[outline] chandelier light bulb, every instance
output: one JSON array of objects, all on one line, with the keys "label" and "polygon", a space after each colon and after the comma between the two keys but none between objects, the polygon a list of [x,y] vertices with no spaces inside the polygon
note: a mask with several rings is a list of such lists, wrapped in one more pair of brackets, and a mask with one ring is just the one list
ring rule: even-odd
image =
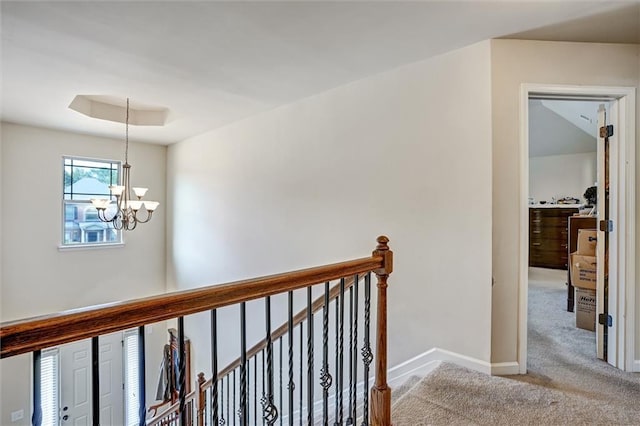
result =
[{"label": "chandelier light bulb", "polygon": [[139,199],[143,197],[145,197],[144,196],[148,190],[148,188],[136,187],[134,187],[132,188],[135,194]]}]

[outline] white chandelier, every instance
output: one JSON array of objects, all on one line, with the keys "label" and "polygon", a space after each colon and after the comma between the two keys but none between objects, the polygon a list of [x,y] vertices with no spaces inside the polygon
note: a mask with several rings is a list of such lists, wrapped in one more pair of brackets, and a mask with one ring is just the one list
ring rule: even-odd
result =
[{"label": "white chandelier", "polygon": [[[127,97],[126,111],[125,162],[123,166],[123,176],[122,181],[123,185],[113,185],[109,186],[111,195],[116,197],[116,210],[111,218],[108,217],[107,209],[108,209],[112,200],[110,199],[91,199],[93,206],[97,209],[99,219],[103,222],[111,223],[114,229],[129,231],[135,229],[138,223],[145,223],[150,221],[153,213],[158,206],[160,202],[142,200],[148,188],[135,187],[131,188],[130,183],[130,174],[131,166],[128,162],[128,150],[129,142],[128,138],[129,116],[129,99]],[[147,213],[143,220],[140,216],[143,206]],[[136,199],[131,199],[131,190],[135,195]]]}]

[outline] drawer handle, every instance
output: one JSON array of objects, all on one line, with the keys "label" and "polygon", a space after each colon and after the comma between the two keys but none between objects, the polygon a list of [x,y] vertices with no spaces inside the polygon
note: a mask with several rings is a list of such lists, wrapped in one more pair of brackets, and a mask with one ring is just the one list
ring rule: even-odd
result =
[{"label": "drawer handle", "polygon": [[534,243],[531,245],[535,246],[539,246],[542,244],[540,243]]},{"label": "drawer handle", "polygon": [[539,219],[535,220],[532,220],[533,223],[539,223],[542,221]]},{"label": "drawer handle", "polygon": [[533,231],[533,233],[539,234],[542,232],[538,230],[539,231]]}]

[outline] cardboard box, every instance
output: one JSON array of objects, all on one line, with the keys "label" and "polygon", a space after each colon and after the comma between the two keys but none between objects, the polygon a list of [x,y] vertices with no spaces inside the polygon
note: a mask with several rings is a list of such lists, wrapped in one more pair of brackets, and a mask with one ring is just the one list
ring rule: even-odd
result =
[{"label": "cardboard box", "polygon": [[577,249],[576,253],[583,255],[592,256],[596,256],[597,230],[593,229],[578,229]]},{"label": "cardboard box", "polygon": [[575,287],[596,290],[597,272],[597,262],[595,256],[588,256],[579,254],[575,252],[570,255],[571,261],[571,284]]},{"label": "cardboard box", "polygon": [[582,288],[576,288],[575,292],[576,310],[575,308],[576,318],[576,327],[587,330],[595,331],[596,320],[595,322],[596,314],[596,291]]}]

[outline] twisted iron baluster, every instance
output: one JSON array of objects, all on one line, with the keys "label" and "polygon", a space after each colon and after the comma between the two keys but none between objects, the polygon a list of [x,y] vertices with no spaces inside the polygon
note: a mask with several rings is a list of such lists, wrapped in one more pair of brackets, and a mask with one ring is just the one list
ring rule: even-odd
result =
[{"label": "twisted iron baluster", "polygon": [[254,399],[253,406],[254,404],[254,424],[256,424],[258,418],[257,415],[257,399],[258,389],[257,378],[258,380],[257,373],[258,368],[257,365],[257,361],[258,357],[256,353],[253,357],[254,363]]},{"label": "twisted iron baluster", "polygon": [[[282,411],[283,405],[283,340],[282,335],[279,339],[279,406]],[[283,416],[279,416],[280,418],[280,425],[283,426]]]},{"label": "twisted iron baluster", "polygon": [[314,417],[313,413],[314,401],[313,377],[314,361],[314,354],[313,339],[314,335],[313,326],[313,310],[312,287],[308,287],[307,290],[307,425],[313,425]]},{"label": "twisted iron baluster", "polygon": [[242,302],[240,306],[241,338],[241,354],[240,377],[240,405],[239,409],[240,425],[245,426],[248,424],[247,399],[247,350],[246,345],[247,341],[246,334],[246,302]]},{"label": "twisted iron baluster", "polygon": [[288,295],[288,369],[289,367],[288,376],[289,374],[288,383],[288,400],[289,422],[289,426],[293,426],[294,420],[294,394],[295,386],[294,381],[293,346],[293,292],[289,290]]},{"label": "twisted iron baluster", "polygon": [[[348,356],[349,364],[349,404],[347,420],[346,425],[352,425],[354,421],[353,414],[354,399],[352,398],[353,394],[352,390],[353,386],[353,319],[353,285],[349,289],[349,358]],[[357,281],[357,274],[355,278]]]},{"label": "twisted iron baluster", "polygon": [[[233,381],[233,397],[232,408],[235,412],[236,408],[236,386],[237,388],[236,382],[237,384],[236,377],[236,369],[234,369],[232,373]],[[228,416],[233,417],[233,426],[237,425],[236,424],[236,416],[234,415],[232,416],[231,414]]]},{"label": "twisted iron baluster", "polygon": [[369,366],[373,359],[373,354],[370,345],[370,309],[371,273],[369,272],[365,277],[365,308],[364,315],[365,324],[364,331],[365,334],[364,339],[364,345],[361,353],[363,358],[364,368],[364,396],[363,419],[362,426],[369,426]]},{"label": "twisted iron baluster", "polygon": [[353,334],[352,347],[353,345],[352,354],[353,374],[352,383],[351,398],[353,402],[352,420],[352,424],[355,424],[357,417],[357,386],[358,346],[357,339],[358,341],[358,312],[359,290],[359,277],[356,273],[355,278],[353,289],[354,289],[353,302]]},{"label": "twisted iron baluster", "polygon": [[224,376],[220,381],[220,415],[219,424],[222,426],[226,425],[224,406]]},{"label": "twisted iron baluster", "polygon": [[211,312],[211,340],[212,362],[212,389],[211,394],[212,420],[212,424],[215,425],[218,423],[218,377],[217,340],[217,312],[214,308]]},{"label": "twisted iron baluster", "polygon": [[264,410],[267,404],[267,398],[265,392],[265,353],[264,348],[262,351],[261,349],[262,367],[262,395],[261,400],[260,400],[263,411],[262,421],[263,425],[264,426],[265,424]]},{"label": "twisted iron baluster", "polygon": [[328,426],[328,403],[329,389],[332,383],[332,378],[329,371],[328,358],[328,338],[329,316],[329,303],[330,283],[326,281],[325,285],[323,313],[323,365],[320,374],[320,383],[323,389],[323,426]]},{"label": "twisted iron baluster", "polygon": [[344,373],[344,301],[345,279],[341,277],[340,286],[339,310],[340,314],[339,319],[339,347],[338,351],[339,355],[339,367],[340,375],[338,378],[338,387],[339,397],[338,401],[339,409],[339,415],[337,421],[339,425],[343,425],[343,395]]},{"label": "twisted iron baluster", "polygon": [[299,365],[300,369],[299,370],[300,380],[299,385],[300,383],[299,392],[299,422],[300,426],[302,426],[303,422],[302,420],[303,416],[303,363],[302,359],[303,355],[303,325],[301,322],[299,326],[300,334],[300,361]]},{"label": "twisted iron baluster", "polygon": [[274,404],[274,400],[273,387],[274,383],[273,372],[273,345],[271,335],[271,300],[268,295],[265,299],[265,312],[266,334],[267,371],[267,396],[266,394],[267,401],[264,410],[264,417],[268,425],[272,426],[278,418],[278,412],[277,408]]},{"label": "twisted iron baluster", "polygon": [[[236,417],[231,414],[230,405],[230,399],[231,401],[230,394],[231,396],[230,387],[230,382],[231,378],[230,375],[227,375],[227,408],[227,419],[230,419],[231,417],[235,418]],[[235,382],[234,385],[235,387]]]}]

